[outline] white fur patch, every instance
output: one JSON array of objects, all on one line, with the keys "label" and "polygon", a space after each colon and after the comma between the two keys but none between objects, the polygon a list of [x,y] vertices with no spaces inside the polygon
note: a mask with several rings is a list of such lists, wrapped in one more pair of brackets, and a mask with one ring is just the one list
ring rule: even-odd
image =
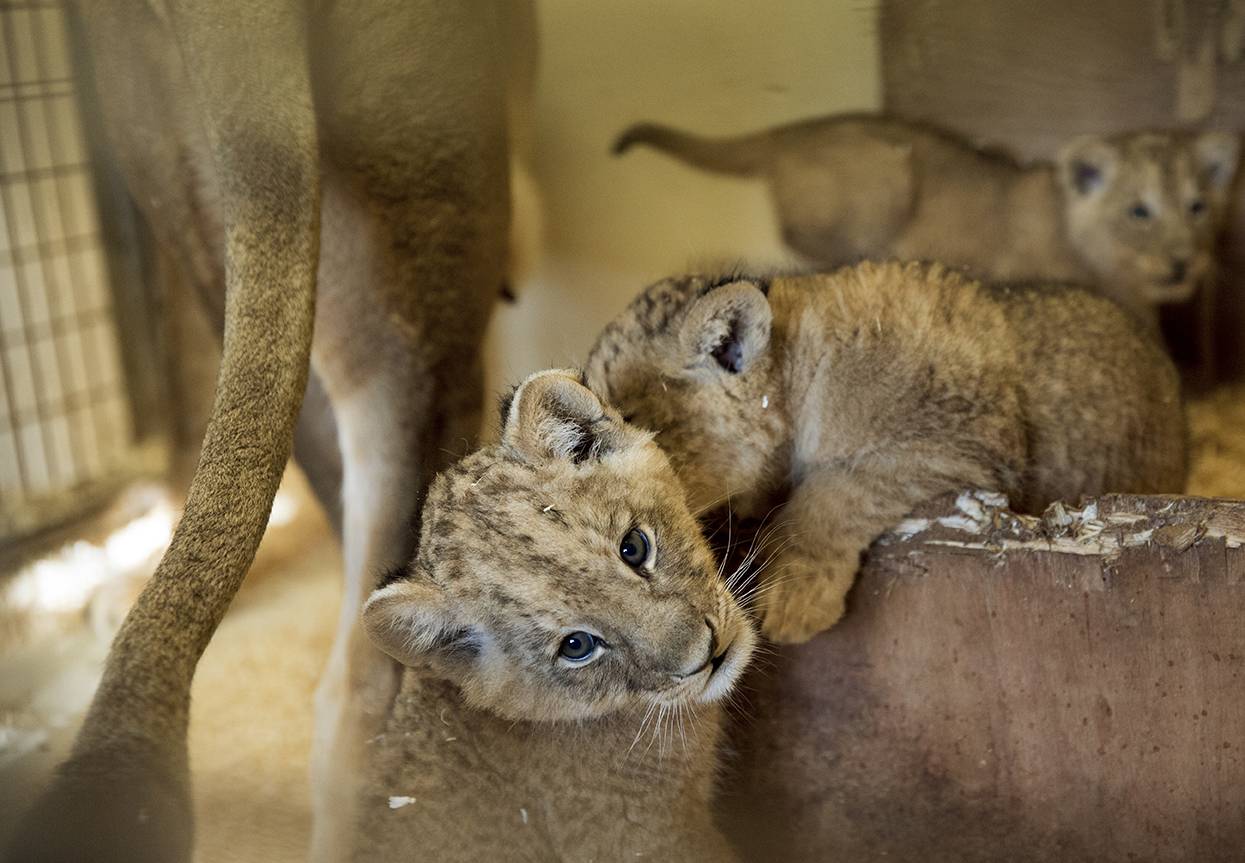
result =
[{"label": "white fur patch", "polygon": [[[551,417],[544,420],[539,424],[538,433],[555,455],[561,458],[567,458],[582,447],[586,436],[580,426]],[[588,460],[595,460],[597,446],[594,442],[588,455]]]}]

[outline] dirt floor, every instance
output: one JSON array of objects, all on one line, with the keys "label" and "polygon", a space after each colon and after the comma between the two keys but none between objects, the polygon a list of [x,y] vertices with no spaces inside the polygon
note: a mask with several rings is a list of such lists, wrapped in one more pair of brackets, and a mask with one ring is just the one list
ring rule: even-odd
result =
[{"label": "dirt floor", "polygon": [[[305,860],[310,821],[308,802],[308,764],[312,727],[312,692],[328,652],[339,598],[340,553],[331,533],[296,476],[284,488],[298,508],[291,522],[269,530],[254,570],[201,663],[194,687],[191,744],[198,822],[197,860],[209,863],[262,860],[277,863]],[[65,751],[97,677],[112,626],[142,579],[133,573],[80,617],[79,625],[5,645],[0,660],[0,842],[28,795]],[[1190,422],[1194,455],[1189,492],[1196,495],[1245,499],[1245,389],[1244,385],[1219,390],[1190,404]]]},{"label": "dirt floor", "polygon": [[[193,687],[190,747],[197,815],[196,860],[206,863],[305,861],[310,827],[307,767],[312,735],[312,695],[329,650],[340,597],[341,550],[298,474],[291,470],[281,492],[295,513],[288,523],[270,526],[250,575],[201,661]],[[132,571],[115,573],[115,582],[104,586],[78,615],[77,623],[21,626],[22,639],[0,625],[0,848],[25,802],[66,752],[96,683],[112,633],[154,563],[154,555]]]},{"label": "dirt floor", "polygon": [[200,664],[193,691],[191,754],[199,832],[196,859],[205,863],[221,861],[305,861],[310,829],[308,767],[312,730],[312,695],[330,648],[340,594],[340,557],[338,547],[325,534],[242,595]]},{"label": "dirt floor", "polygon": [[1188,493],[1195,496],[1241,499],[1245,499],[1245,383],[1221,387],[1206,396],[1192,401],[1189,406],[1192,459]]}]

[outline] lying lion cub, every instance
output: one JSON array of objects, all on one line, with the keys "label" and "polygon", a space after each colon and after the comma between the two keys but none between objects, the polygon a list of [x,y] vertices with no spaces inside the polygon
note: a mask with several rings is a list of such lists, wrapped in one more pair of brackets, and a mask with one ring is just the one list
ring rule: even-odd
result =
[{"label": "lying lion cub", "polygon": [[649,123],[632,127],[617,140],[616,154],[638,144],[654,147],[701,169],[767,179],[787,244],[821,264],[836,266],[866,258],[933,259],[963,267],[990,281],[1048,279],[1092,285],[1152,324],[1157,322],[1156,304],[1187,301],[1211,265],[1215,237],[1223,222],[1229,188],[1238,162],[1238,139],[1225,133],[1137,133],[1105,139],[1086,136],[1067,145],[1054,163],[1023,166],[1000,154],[983,152],[949,133],[926,126],[886,118],[852,115],[817,119],[730,139],[706,139]]},{"label": "lying lion cub", "polygon": [[1109,492],[1181,492],[1186,471],[1185,434],[1177,374],[1164,353],[1139,324],[1110,302],[1073,288],[1046,286],[989,288],[936,264],[862,264],[830,274],[767,279],[682,277],[661,282],[644,291],[600,336],[587,363],[588,384],[638,425],[655,430],[697,509],[726,499],[737,514],[758,515],[785,501],[774,521],[785,534],[762,599],[764,633],[779,641],[803,641],[839,620],[863,550],[919,502],[943,492],[978,486],[1004,492],[1022,510],[1037,511],[1053,500]]},{"label": "lying lion cub", "polygon": [[418,556],[372,595],[363,612],[366,631],[381,649],[418,672],[406,675],[392,730],[373,742],[384,774],[371,783],[379,793],[360,832],[370,844],[358,859],[393,859],[408,851],[425,860],[729,860],[735,857],[712,823],[710,808],[723,699],[749,661],[756,635],[722,580],[671,466],[649,433],[628,426],[581,383],[578,372],[549,371],[527,378],[504,409],[502,442],[471,455],[435,479],[424,504]]}]

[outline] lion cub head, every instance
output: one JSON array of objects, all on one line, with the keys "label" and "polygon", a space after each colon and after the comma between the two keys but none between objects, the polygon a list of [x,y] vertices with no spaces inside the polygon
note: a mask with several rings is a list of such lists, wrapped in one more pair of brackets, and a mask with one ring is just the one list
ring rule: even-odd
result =
[{"label": "lion cub head", "polygon": [[1141,133],[1109,139],[1083,137],[1064,147],[1057,160],[1057,172],[1064,195],[1068,239],[1099,281],[1126,301],[1149,305],[1186,301],[1211,267],[1215,237],[1223,222],[1229,190],[1238,163],[1238,139],[1220,132],[1195,135]]},{"label": "lion cub head", "polygon": [[694,275],[664,280],[647,288],[602,332],[589,355],[586,370],[589,386],[619,409],[627,420],[654,431],[688,492],[690,504],[698,510],[726,502],[737,515],[756,515],[768,502],[769,493],[780,480],[784,466],[774,459],[789,432],[777,367],[769,348],[772,319],[766,279],[740,276],[709,277]]},{"label": "lion cub head", "polygon": [[647,432],[631,427],[580,382],[578,372],[548,371],[528,377],[503,407],[501,442],[466,458],[434,479],[423,507],[417,558],[372,594],[363,611],[364,626],[377,646],[401,662],[458,683],[467,703],[509,718],[538,720],[592,717],[633,706],[713,702],[728,692],[749,660],[756,639],[751,625],[725,585],[668,460]]}]

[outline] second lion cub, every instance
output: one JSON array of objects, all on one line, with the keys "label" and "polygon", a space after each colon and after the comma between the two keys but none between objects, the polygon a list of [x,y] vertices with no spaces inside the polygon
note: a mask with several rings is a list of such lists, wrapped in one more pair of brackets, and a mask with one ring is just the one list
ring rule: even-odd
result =
[{"label": "second lion cub", "polygon": [[615,153],[646,144],[704,170],[766,178],[787,245],[824,266],[839,266],[864,258],[933,259],[955,264],[991,281],[1050,279],[1083,283],[1116,300],[1151,325],[1156,325],[1159,304],[1186,302],[1211,269],[1215,237],[1223,226],[1240,147],[1236,136],[1219,132],[1179,133],[1138,132],[1110,138],[1082,137],[1064,147],[1055,162],[1023,166],[1000,153],[982,152],[945,130],[891,118],[847,115],[810,120],[731,139],[708,139],[648,123],[631,128],[616,142]]},{"label": "second lion cub", "polygon": [[863,550],[920,502],[942,493],[974,486],[1002,491],[1022,510],[1037,511],[1053,500],[1110,492],[1180,493],[1186,473],[1186,438],[1177,373],[1160,348],[1138,324],[1114,304],[1078,289],[1053,286],[988,287],[936,264],[862,264],[829,274],[765,279],[736,276],[674,278],[649,287],[600,335],[587,364],[588,384],[632,421],[656,431],[697,508],[728,498],[735,513],[759,516],[781,501],[777,522],[786,535],[762,600],[765,634],[778,641],[804,641],[839,620]]}]

